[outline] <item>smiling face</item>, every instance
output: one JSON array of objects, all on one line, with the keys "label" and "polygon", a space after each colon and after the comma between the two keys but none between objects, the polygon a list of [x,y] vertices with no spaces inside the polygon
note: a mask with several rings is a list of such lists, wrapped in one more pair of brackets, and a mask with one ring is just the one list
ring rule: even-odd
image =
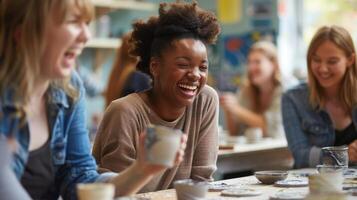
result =
[{"label": "smiling face", "polygon": [[258,86],[258,87],[263,85],[267,83],[268,81],[272,81],[275,68],[274,64],[271,61],[263,52],[259,51],[253,51],[249,53],[248,58],[248,75],[249,79],[253,85]]},{"label": "smiling face", "polygon": [[55,79],[62,79],[69,76],[75,65],[76,58],[79,56],[85,44],[88,40],[90,36],[88,26],[86,21],[82,19],[80,11],[73,6],[71,10],[64,16],[63,23],[60,17],[60,13],[54,9],[51,13],[52,14],[48,20],[48,22],[46,25],[44,36],[44,51],[42,55],[41,64],[42,72],[41,74],[44,79],[52,80]]},{"label": "smiling face", "polygon": [[310,61],[311,71],[314,77],[322,88],[327,89],[335,88],[333,89],[339,88],[341,84],[345,74],[348,67],[352,65],[353,61],[353,58],[348,58],[345,53],[345,52],[332,42],[327,40],[320,45],[316,50],[316,51],[312,56]]},{"label": "smiling face", "polygon": [[168,50],[161,53],[160,58],[152,59],[150,68],[154,79],[154,91],[157,96],[170,105],[181,108],[190,105],[194,100],[197,95],[206,83],[208,72],[208,62],[206,45],[199,40],[189,38],[174,40]]}]

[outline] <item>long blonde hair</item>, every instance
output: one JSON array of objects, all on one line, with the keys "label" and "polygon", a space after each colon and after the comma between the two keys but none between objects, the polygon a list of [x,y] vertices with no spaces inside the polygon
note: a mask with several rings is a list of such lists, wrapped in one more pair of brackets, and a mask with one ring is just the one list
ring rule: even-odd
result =
[{"label": "long blonde hair", "polygon": [[[311,63],[312,57],[318,48],[323,42],[328,41],[332,42],[345,53],[346,57],[349,58],[352,56],[356,57],[355,53],[356,53],[353,41],[351,36],[347,30],[341,27],[333,25],[329,27],[325,26],[321,27],[316,33],[311,41],[309,46],[307,55],[308,75],[308,85],[310,93],[309,96],[309,101],[313,108],[317,109],[321,109],[324,105],[326,100],[323,95],[323,91],[319,83],[314,76],[311,70]],[[347,110],[351,111],[357,103],[357,94],[356,90],[357,84],[357,69],[356,58],[351,66],[347,67],[345,74],[342,81],[342,86],[339,91],[339,98],[345,106]]]},{"label": "long blonde hair", "polygon": [[[68,12],[73,6],[77,8],[81,11],[81,18],[89,20],[93,17],[93,7],[89,0],[45,0],[41,1],[37,0],[1,0],[0,3],[0,82],[0,96],[5,95],[5,91],[11,89],[12,99],[17,109],[17,113],[21,117],[25,117],[25,106],[28,102],[33,89],[34,81],[41,71],[41,67],[47,66],[40,66],[40,61],[43,54],[46,49],[44,49],[44,32],[49,19],[53,16],[51,12],[55,9],[60,13],[59,22],[63,23]],[[63,89],[69,96],[75,100],[77,98],[78,92],[69,84],[69,80],[52,81],[51,83]]]},{"label": "long blonde hair", "polygon": [[[281,76],[278,58],[277,50],[274,44],[270,42],[266,41],[260,41],[255,43],[250,47],[249,54],[253,52],[259,52],[261,53],[268,58],[270,62],[274,65],[274,68],[272,80],[275,87],[282,84],[281,83]],[[251,103],[252,103],[252,110],[259,113],[265,111],[260,109],[259,103],[260,95],[258,87],[254,85],[248,77],[247,77],[244,82],[242,90],[244,94],[248,95]]]}]

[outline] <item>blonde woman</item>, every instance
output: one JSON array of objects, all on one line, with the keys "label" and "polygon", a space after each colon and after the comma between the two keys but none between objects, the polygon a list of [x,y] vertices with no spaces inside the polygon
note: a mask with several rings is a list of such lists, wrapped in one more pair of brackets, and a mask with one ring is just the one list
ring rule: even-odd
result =
[{"label": "blonde woman", "polygon": [[326,26],[320,28],[314,36],[310,43],[307,54],[308,76],[308,82],[288,91],[283,97],[282,102],[282,107],[285,131],[289,147],[293,155],[295,162],[295,168],[310,167],[314,167],[320,163],[321,155],[321,148],[327,146],[333,146],[348,145],[349,149],[348,151],[350,161],[357,161],[357,111],[356,107],[357,103],[357,76],[356,53],[352,38],[346,29],[338,26]]},{"label": "blonde woman", "polygon": [[[78,76],[73,70],[77,58],[89,38],[88,23],[92,16],[92,6],[89,0],[63,0],[59,1],[51,0],[2,0],[0,4],[0,96],[0,134],[8,138],[13,138],[17,144],[13,156],[12,170],[30,195],[32,199],[58,199],[58,195],[65,199],[76,199],[76,184],[80,183],[101,182],[110,182],[116,186],[116,195],[132,194],[138,190],[156,174],[167,168],[161,166],[148,164],[143,158],[144,153],[140,148],[137,158],[129,168],[119,175],[113,174],[98,174],[96,170],[96,163],[90,153],[90,145],[85,122],[84,91],[82,83]],[[179,163],[182,159],[185,141],[183,136],[182,149],[179,150],[176,162]],[[145,133],[138,141],[143,145]]]},{"label": "blonde woman", "polygon": [[261,128],[265,137],[266,136],[277,138],[284,135],[282,125],[280,107],[281,97],[283,90],[277,54],[277,49],[273,43],[266,41],[261,41],[256,43],[251,47],[248,55],[247,72],[247,76],[245,82],[240,88],[237,96],[230,93],[223,93],[220,98],[220,104],[224,111],[227,128],[231,135],[235,135],[242,134],[248,128]]}]

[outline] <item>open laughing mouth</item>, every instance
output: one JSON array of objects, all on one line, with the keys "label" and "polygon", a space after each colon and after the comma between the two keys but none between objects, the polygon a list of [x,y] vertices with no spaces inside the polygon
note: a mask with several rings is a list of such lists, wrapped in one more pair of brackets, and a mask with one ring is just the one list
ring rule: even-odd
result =
[{"label": "open laughing mouth", "polygon": [[63,59],[64,58],[63,62],[64,66],[68,68],[72,68],[75,64],[76,58],[80,55],[81,51],[82,50],[76,49],[70,49],[65,52],[64,53]]},{"label": "open laughing mouth", "polygon": [[197,92],[198,86],[196,85],[180,84],[178,84],[178,86],[180,89],[180,90],[186,97],[191,98],[195,96]]}]

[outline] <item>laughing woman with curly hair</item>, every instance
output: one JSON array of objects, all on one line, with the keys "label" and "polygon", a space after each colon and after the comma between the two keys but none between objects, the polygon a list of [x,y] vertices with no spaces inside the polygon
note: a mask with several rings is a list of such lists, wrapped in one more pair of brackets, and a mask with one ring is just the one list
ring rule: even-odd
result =
[{"label": "laughing woman with curly hair", "polygon": [[140,93],[134,93],[111,103],[106,112],[95,141],[93,153],[101,170],[120,172],[128,167],[135,159],[137,155],[139,133],[146,129],[150,124],[154,124],[182,130],[188,139],[184,159],[182,163],[164,171],[147,184],[142,191],[152,191],[169,188],[175,180],[191,178],[197,180],[210,181],[215,170],[218,148],[218,100],[217,93],[210,87],[206,85],[208,70],[208,64],[207,45],[214,43],[220,30],[217,19],[213,14],[198,7],[196,3],[173,3],[171,4],[161,4],[159,10],[159,16],[151,17],[147,22],[139,21],[134,23],[131,41],[134,46],[132,54],[139,57],[138,69],[150,75],[153,81],[153,89]]}]

